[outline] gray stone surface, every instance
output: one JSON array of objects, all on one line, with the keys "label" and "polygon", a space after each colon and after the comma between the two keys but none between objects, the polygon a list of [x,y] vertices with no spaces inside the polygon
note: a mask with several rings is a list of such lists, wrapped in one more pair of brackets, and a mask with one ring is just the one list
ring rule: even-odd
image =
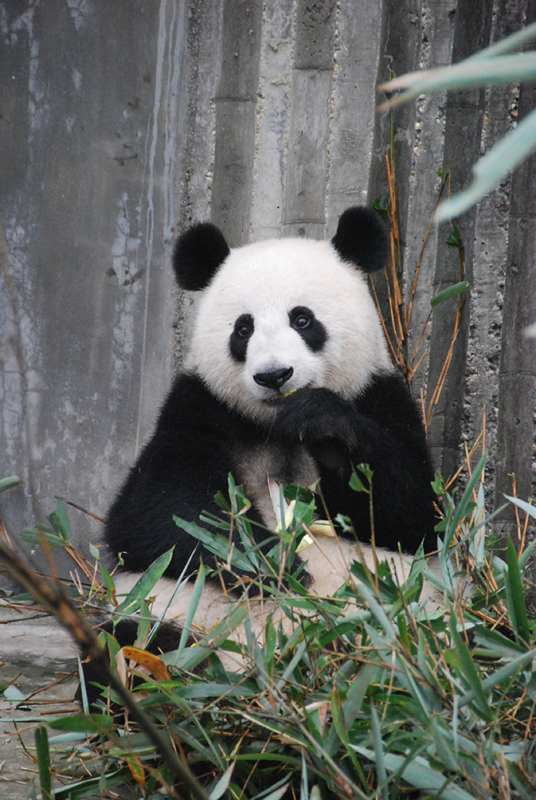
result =
[{"label": "gray stone surface", "polygon": [[[103,514],[142,441],[147,437],[170,377],[174,299],[168,262],[172,228],[177,219],[182,165],[182,118],[187,110],[178,100],[184,94],[185,4],[168,1],[130,5],[102,1],[48,5],[20,2],[2,6],[0,60],[5,92],[0,127],[0,361],[0,444],[2,474],[18,474],[22,487],[1,497],[2,513],[15,530],[42,520],[54,507],[54,494],[62,495],[97,514]],[[101,528],[83,515],[73,515],[79,543],[98,536]]]},{"label": "gray stone surface", "polygon": [[37,614],[31,606],[26,609],[10,607],[8,603],[0,603],[0,683],[13,685],[26,697],[23,703],[10,702],[0,691],[0,797],[4,800],[27,800],[32,784],[39,785],[36,765],[30,756],[34,754],[34,732],[38,725],[57,716],[79,711],[79,707],[74,697],[78,683],[76,651],[67,633],[49,617]]}]

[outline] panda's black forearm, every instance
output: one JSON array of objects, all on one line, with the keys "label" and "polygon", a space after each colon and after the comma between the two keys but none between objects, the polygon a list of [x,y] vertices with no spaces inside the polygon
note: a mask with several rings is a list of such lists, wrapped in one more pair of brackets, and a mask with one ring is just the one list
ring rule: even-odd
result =
[{"label": "panda's black forearm", "polygon": [[378,545],[396,549],[399,541],[406,552],[414,552],[424,538],[428,549],[435,546],[434,528],[435,522],[431,484],[433,473],[424,433],[418,412],[403,382],[397,375],[391,373],[376,378],[362,395],[353,402],[346,401],[328,390],[306,390],[295,394],[278,418],[279,428],[288,436],[296,430],[316,462],[320,478],[320,489],[330,514],[340,513],[351,518],[361,538],[368,540],[371,534],[370,494],[352,492],[348,486],[353,469],[365,463],[372,469],[373,524]]},{"label": "panda's black forearm", "polygon": [[332,442],[349,451],[356,445],[357,439],[359,416],[353,404],[330,390],[323,388],[307,388],[298,391],[286,398],[282,402],[273,426],[274,435],[282,439],[300,441],[308,446],[321,442]]}]

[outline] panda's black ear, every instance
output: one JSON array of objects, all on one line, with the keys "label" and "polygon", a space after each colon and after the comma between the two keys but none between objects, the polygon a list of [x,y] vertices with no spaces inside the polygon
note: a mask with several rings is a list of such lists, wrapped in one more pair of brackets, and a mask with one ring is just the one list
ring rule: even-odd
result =
[{"label": "panda's black ear", "polygon": [[337,231],[332,240],[332,244],[343,260],[351,262],[367,273],[373,272],[386,266],[389,258],[390,248],[390,242],[387,230],[378,213],[372,209],[363,207],[352,207],[343,212],[339,220]]},{"label": "panda's black ear", "polygon": [[180,236],[175,246],[173,254],[173,266],[179,286],[184,290],[199,291],[206,287],[215,273],[229,254],[230,250],[221,231],[211,223],[198,223],[191,227]]}]

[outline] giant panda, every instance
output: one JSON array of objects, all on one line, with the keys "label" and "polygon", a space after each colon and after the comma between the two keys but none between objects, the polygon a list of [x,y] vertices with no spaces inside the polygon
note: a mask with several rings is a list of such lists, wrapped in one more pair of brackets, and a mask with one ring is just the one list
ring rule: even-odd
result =
[{"label": "giant panda", "polygon": [[[200,563],[216,568],[215,557],[173,522],[173,515],[198,523],[201,512],[221,513],[213,498],[218,491],[226,495],[229,472],[249,497],[256,542],[270,549],[276,522],[269,483],[318,486],[331,519],[340,513],[351,519],[359,542],[371,542],[370,497],[348,487],[354,467],[365,462],[372,470],[374,542],[380,553],[414,554],[423,542],[426,552],[436,549],[433,472],[420,413],[398,371],[392,366],[378,313],[368,287],[368,274],[384,267],[389,255],[389,237],[379,216],[374,210],[354,206],[343,213],[332,241],[314,241],[298,238],[263,241],[230,250],[221,231],[211,223],[196,224],[179,237],[173,253],[173,266],[179,286],[200,296],[185,364],[162,407],[152,437],[145,446],[106,516],[105,543],[120,567],[116,575],[116,590],[127,593],[139,575],[160,555],[174,546],[170,567],[157,586],[159,597],[153,613],[168,605],[179,575],[194,573]],[[300,579],[320,594],[330,594],[345,580],[347,564],[357,554],[355,541],[340,535],[303,551]],[[206,584],[196,623],[208,630],[222,615],[224,596],[219,579]],[[179,623],[191,596],[191,584],[166,610]],[[233,545],[242,547],[237,534]]]}]

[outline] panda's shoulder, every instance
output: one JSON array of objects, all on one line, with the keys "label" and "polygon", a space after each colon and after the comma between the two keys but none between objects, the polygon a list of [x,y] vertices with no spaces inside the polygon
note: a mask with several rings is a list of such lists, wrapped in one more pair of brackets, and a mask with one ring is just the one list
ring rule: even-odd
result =
[{"label": "panda's shoulder", "polygon": [[181,373],[175,379],[160,412],[159,421],[160,425],[179,419],[182,421],[185,417],[190,420],[210,414],[217,414],[223,412],[224,408],[198,376],[187,373]]},{"label": "panda's shoulder", "polygon": [[186,372],[178,375],[161,409],[156,427],[155,436],[166,436],[174,430],[182,437],[189,435],[206,435],[211,431],[218,431],[222,434],[246,436],[255,432],[257,427],[231,408],[216,396],[199,376]]},{"label": "panda's shoulder", "polygon": [[175,380],[160,410],[152,436],[144,449],[142,457],[149,457],[153,459],[163,453],[166,457],[171,448],[182,452],[186,448],[192,447],[193,443],[203,437],[205,431],[210,429],[223,431],[229,429],[229,413],[225,406],[219,402],[197,376],[181,373]]}]

